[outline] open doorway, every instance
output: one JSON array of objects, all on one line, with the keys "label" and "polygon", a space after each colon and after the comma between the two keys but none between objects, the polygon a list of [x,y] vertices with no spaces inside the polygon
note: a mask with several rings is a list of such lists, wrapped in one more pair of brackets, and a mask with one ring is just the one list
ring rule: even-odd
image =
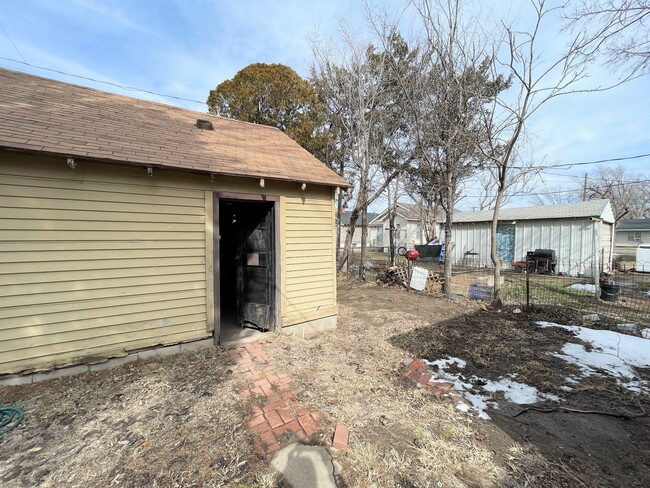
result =
[{"label": "open doorway", "polygon": [[275,328],[275,266],[274,204],[270,202],[227,199],[219,198],[218,203],[218,221],[219,243],[217,247],[219,263],[218,280],[220,316],[220,341],[221,345],[252,341],[258,339],[259,335]]}]

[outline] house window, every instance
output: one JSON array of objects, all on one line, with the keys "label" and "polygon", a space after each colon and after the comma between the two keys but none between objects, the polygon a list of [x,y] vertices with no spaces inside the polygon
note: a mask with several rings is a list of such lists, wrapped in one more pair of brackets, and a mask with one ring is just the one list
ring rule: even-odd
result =
[{"label": "house window", "polygon": [[641,232],[628,232],[628,242],[641,242]]}]

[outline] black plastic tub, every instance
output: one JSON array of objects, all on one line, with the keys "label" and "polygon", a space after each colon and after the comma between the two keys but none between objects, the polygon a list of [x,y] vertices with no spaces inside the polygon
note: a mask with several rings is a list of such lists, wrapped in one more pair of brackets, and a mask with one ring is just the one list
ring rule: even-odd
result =
[{"label": "black plastic tub", "polygon": [[442,245],[415,245],[415,249],[420,253],[419,259],[426,261],[436,261],[440,256],[442,248]]},{"label": "black plastic tub", "polygon": [[620,294],[620,286],[614,285],[602,284],[601,287],[600,299],[604,301],[611,302],[616,302]]}]

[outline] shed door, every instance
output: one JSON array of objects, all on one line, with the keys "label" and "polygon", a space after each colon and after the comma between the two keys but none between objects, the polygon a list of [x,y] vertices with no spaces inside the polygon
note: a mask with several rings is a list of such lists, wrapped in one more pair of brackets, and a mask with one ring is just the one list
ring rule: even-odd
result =
[{"label": "shed door", "polygon": [[514,225],[498,225],[497,228],[496,238],[497,244],[497,254],[502,263],[512,263],[514,260],[515,238],[515,229]]},{"label": "shed door", "polygon": [[273,323],[274,257],[273,228],[273,205],[265,203],[242,203],[241,236],[237,259],[237,276],[238,320],[240,324],[251,324],[263,330],[269,330]]}]

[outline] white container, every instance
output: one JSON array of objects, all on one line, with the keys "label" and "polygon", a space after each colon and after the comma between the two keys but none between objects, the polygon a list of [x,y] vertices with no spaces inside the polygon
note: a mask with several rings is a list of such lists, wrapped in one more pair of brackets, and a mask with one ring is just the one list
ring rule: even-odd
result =
[{"label": "white container", "polygon": [[650,244],[642,244],[637,247],[636,253],[635,266],[637,272],[645,272],[650,273]]}]

